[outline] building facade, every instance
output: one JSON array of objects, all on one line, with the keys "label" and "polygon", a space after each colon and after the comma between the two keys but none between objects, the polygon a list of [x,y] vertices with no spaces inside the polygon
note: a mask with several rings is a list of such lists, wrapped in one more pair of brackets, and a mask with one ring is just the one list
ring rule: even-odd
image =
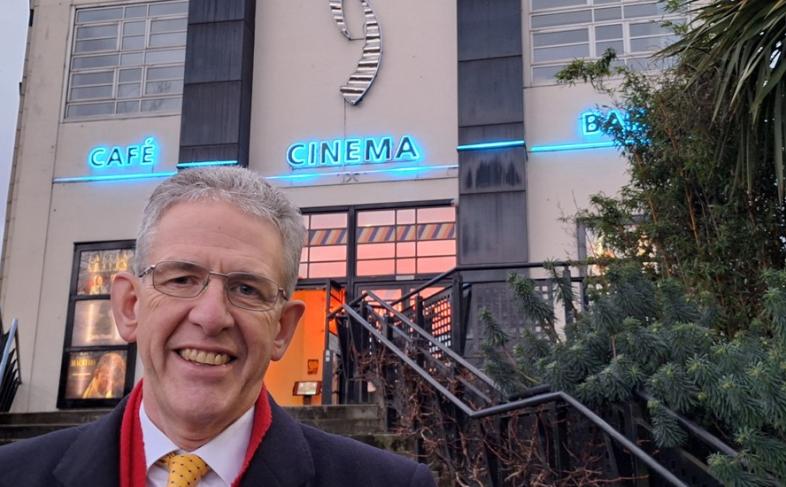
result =
[{"label": "building facade", "polygon": [[321,0],[157,0],[151,1],[33,0],[2,266],[2,307],[4,319],[19,318],[23,383],[13,407],[17,412],[112,405],[143,375],[133,347],[123,343],[114,331],[107,298],[113,273],[128,267],[145,198],[164,177],[200,165],[243,165],[261,174],[301,205],[309,232],[302,259],[299,297],[309,304],[309,312],[285,361],[271,367],[269,387],[279,402],[297,405],[294,383],[322,377],[326,347],[325,310],[337,299],[373,288],[391,299],[458,265],[513,263],[576,258],[583,252],[572,217],[596,192],[614,193],[626,180],[625,163],[592,122],[599,105],[609,102],[586,85],[558,86],[552,76],[572,58],[598,56],[609,47],[629,66],[650,70],[649,55],[671,40],[658,3],[650,0]]}]

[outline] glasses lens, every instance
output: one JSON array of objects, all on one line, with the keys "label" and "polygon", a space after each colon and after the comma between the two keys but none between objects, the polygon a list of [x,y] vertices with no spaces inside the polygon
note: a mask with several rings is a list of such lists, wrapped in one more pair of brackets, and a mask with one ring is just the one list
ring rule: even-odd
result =
[{"label": "glasses lens", "polygon": [[158,291],[171,296],[180,297],[195,297],[200,294],[208,279],[209,271],[202,267],[191,263],[168,261],[157,263],[152,273],[153,285]]},{"label": "glasses lens", "polygon": [[233,304],[239,307],[255,310],[263,310],[268,309],[274,306],[276,302],[278,294],[278,288],[277,284],[270,280],[254,274],[240,273],[230,273],[227,277],[226,290],[229,301]]}]

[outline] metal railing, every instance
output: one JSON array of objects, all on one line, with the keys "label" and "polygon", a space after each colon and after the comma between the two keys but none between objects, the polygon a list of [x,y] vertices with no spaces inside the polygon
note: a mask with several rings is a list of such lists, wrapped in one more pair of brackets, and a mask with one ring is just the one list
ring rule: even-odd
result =
[{"label": "metal railing", "polygon": [[[468,308],[466,301],[471,299],[473,285],[462,280],[463,267],[442,274],[395,302],[386,302],[370,290],[332,312],[328,319],[338,319],[342,361],[340,393],[342,402],[379,402],[387,409],[389,427],[414,434],[421,460],[439,463],[458,463],[473,471],[475,484],[496,486],[528,484],[521,479],[541,469],[551,471],[552,479],[579,478],[582,462],[589,461],[597,476],[606,482],[616,479],[635,485],[720,485],[709,474],[701,461],[680,449],[658,450],[648,435],[646,408],[629,405],[626,410],[618,409],[597,413],[563,391],[551,391],[548,386],[533,387],[516,398],[507,397],[498,385],[481,370],[463,357],[461,338],[466,335]],[[674,413],[691,437],[709,451],[734,452],[727,445],[693,423]],[[528,447],[539,458],[534,469],[517,471],[513,459]],[[433,334],[431,306],[442,306],[449,301],[447,340],[444,319]],[[552,276],[572,286],[583,286],[581,279],[571,277],[568,263],[556,263],[563,266],[561,275],[552,271]],[[579,291],[575,302],[564,304],[565,322],[572,320],[576,309],[585,303]],[[468,450],[476,449],[484,461],[470,465],[465,457]],[[514,268],[532,269],[537,263],[518,266],[496,266],[500,269]],[[449,469],[451,478],[456,480],[463,474]],[[471,271],[489,269],[472,266]],[[462,477],[461,483],[473,483]]]},{"label": "metal railing", "polygon": [[18,320],[14,319],[8,332],[3,332],[2,327],[2,323],[0,321],[0,334],[2,338],[0,341],[0,346],[2,346],[2,354],[0,357],[0,412],[9,412],[18,388],[22,384],[21,375],[19,353]]}]

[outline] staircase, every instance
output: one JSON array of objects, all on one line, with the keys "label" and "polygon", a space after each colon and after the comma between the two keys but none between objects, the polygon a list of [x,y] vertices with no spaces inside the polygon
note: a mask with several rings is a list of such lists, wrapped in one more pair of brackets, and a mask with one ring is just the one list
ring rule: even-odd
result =
[{"label": "staircase", "polygon": [[[381,409],[376,405],[358,404],[356,405],[310,406],[291,408],[285,408],[287,412],[300,421],[328,432],[347,436],[374,446],[404,454],[413,451],[400,436],[386,431]],[[0,445],[93,421],[108,413],[109,409],[96,409],[33,413],[0,413]]]}]

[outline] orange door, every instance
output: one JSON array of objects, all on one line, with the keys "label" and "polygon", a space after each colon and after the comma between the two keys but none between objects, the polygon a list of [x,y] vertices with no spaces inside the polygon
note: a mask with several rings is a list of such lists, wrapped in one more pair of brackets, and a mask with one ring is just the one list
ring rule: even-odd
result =
[{"label": "orange door", "polygon": [[[284,406],[299,406],[309,402],[302,396],[293,395],[293,389],[297,381],[322,381],[323,367],[323,360],[325,353],[326,289],[305,289],[294,291],[293,298],[304,302],[306,306],[305,312],[298,325],[293,338],[285,355],[280,361],[271,362],[265,377],[265,383],[269,391],[278,404]],[[320,394],[310,398],[310,404],[322,404],[322,399]]]}]

